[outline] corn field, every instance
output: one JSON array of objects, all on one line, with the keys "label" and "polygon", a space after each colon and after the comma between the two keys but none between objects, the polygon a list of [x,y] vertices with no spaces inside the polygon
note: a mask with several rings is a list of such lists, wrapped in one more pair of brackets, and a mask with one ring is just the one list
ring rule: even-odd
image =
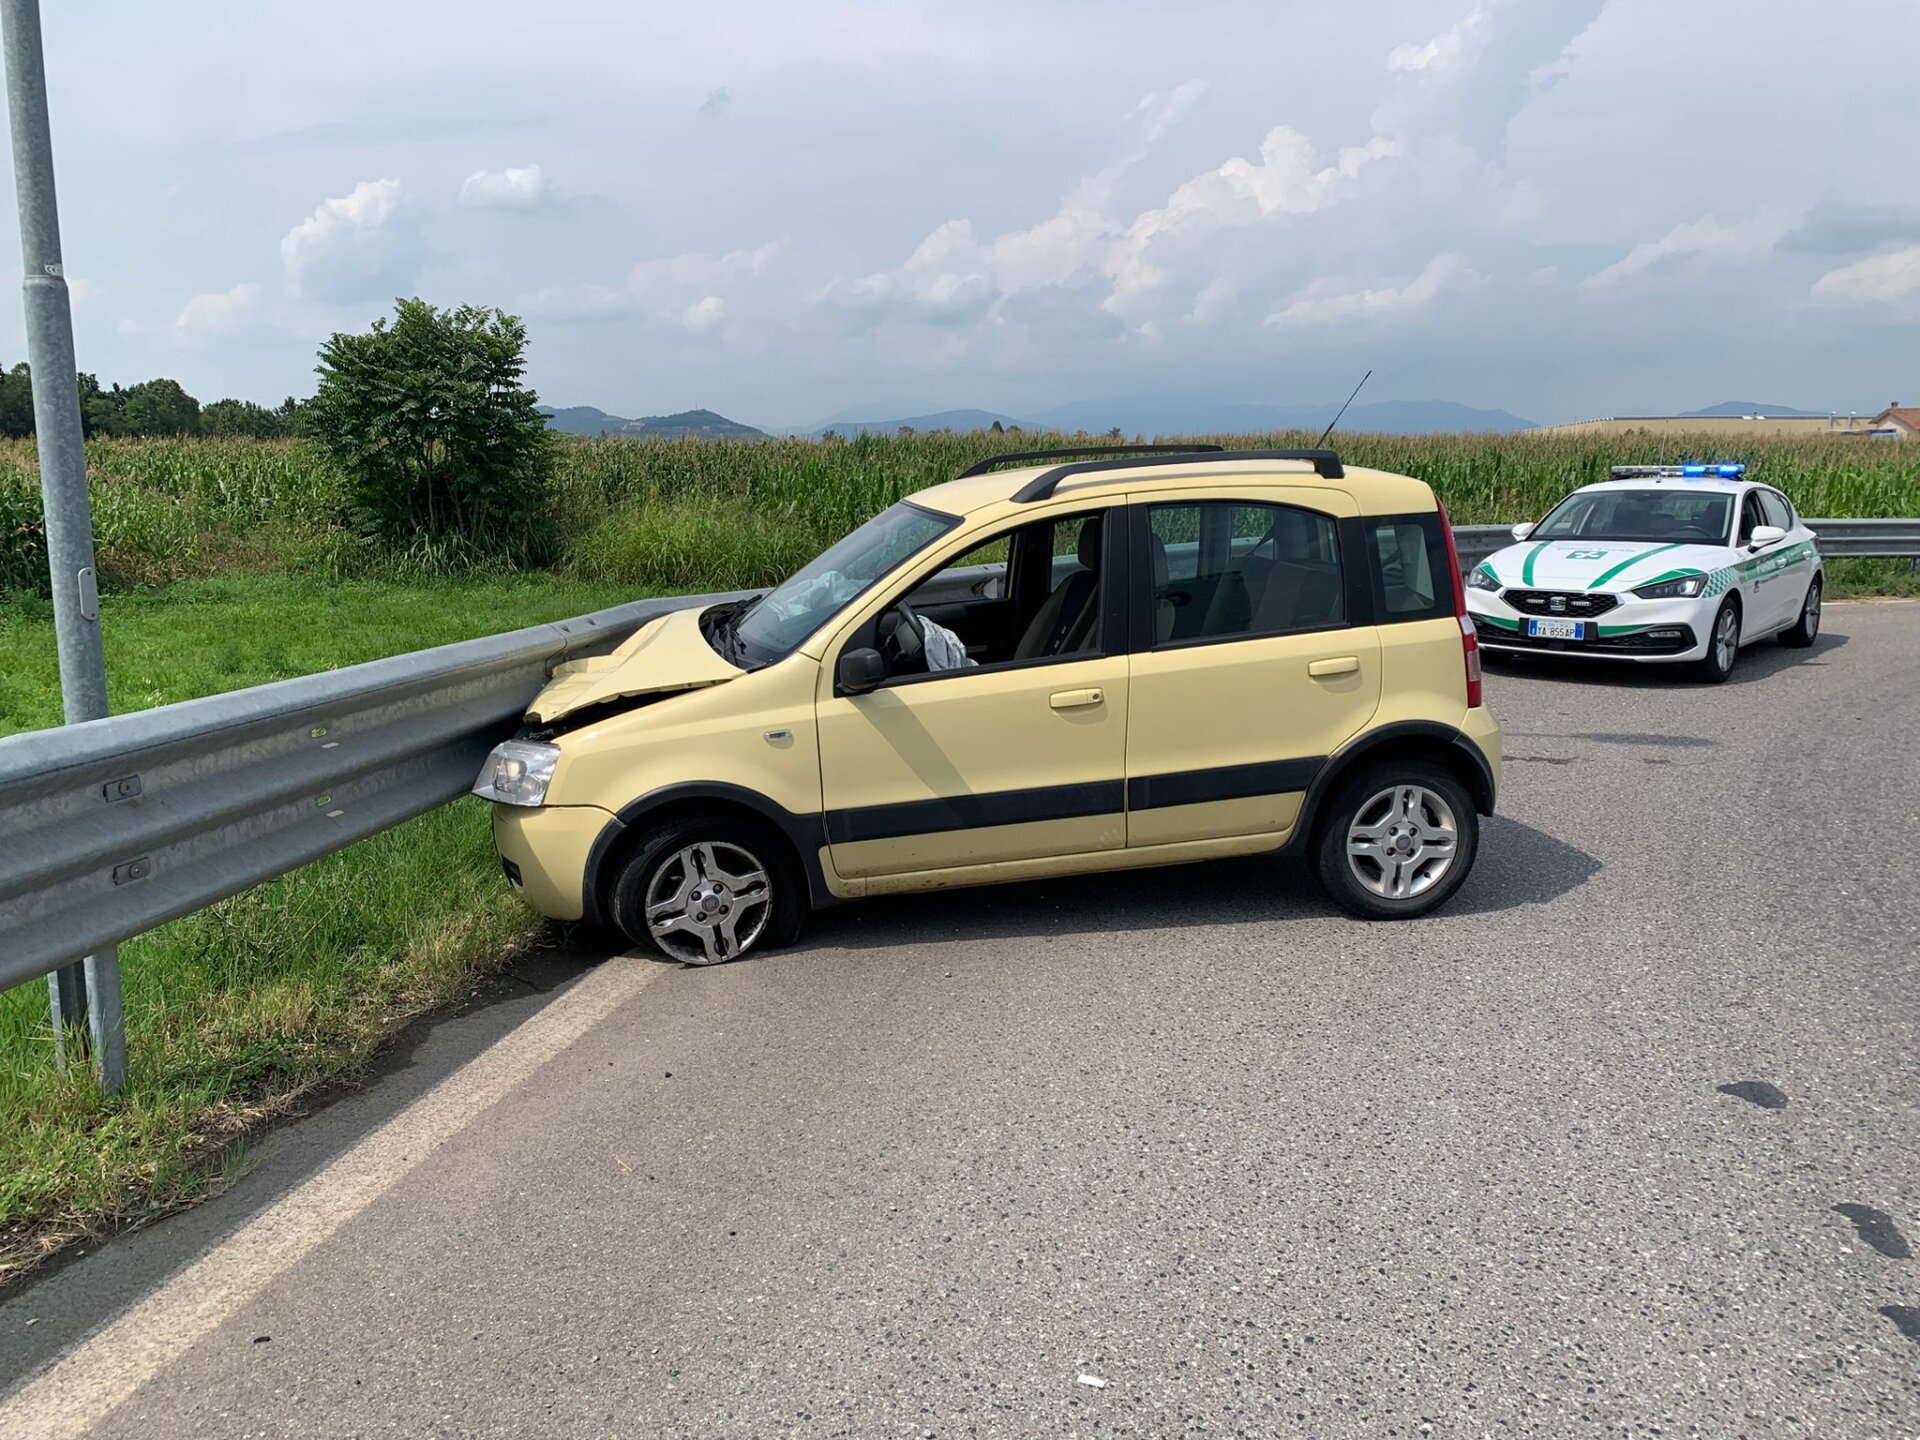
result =
[{"label": "corn field", "polygon": [[[938,433],[848,440],[654,441],[556,439],[555,516],[561,534],[561,573],[664,590],[770,584],[855,524],[902,496],[950,478],[985,455],[1091,441],[1086,437]],[[314,451],[292,440],[93,440],[87,449],[102,582],[123,589],[237,571],[436,576],[464,567],[464,559],[423,544],[398,554],[376,552],[341,526],[342,479]],[[1570,488],[1604,478],[1611,464],[1737,459],[1788,493],[1807,515],[1864,518],[1920,515],[1920,446],[1828,438],[1691,442],[1666,437],[1392,436],[1355,434],[1334,441],[1347,462],[1410,474],[1432,483],[1457,524],[1505,522],[1538,517]],[[45,590],[46,576],[32,441],[0,441],[0,591]],[[1211,437],[1232,449],[1310,446],[1313,435],[1293,434]]]}]

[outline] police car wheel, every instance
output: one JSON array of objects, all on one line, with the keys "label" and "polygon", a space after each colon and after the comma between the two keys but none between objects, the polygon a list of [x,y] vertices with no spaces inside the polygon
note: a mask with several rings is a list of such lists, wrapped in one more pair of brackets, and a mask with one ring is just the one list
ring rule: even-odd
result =
[{"label": "police car wheel", "polygon": [[1741,628],[1740,610],[1731,596],[1718,611],[1710,631],[1706,655],[1698,662],[1697,673],[1701,680],[1713,684],[1724,683],[1731,675],[1738,656]]},{"label": "police car wheel", "polygon": [[1465,880],[1477,853],[1478,817],[1471,797],[1456,777],[1436,763],[1404,759],[1374,765],[1344,785],[1320,817],[1315,847],[1316,871],[1325,890],[1338,906],[1363,919],[1407,919],[1424,915],[1444,904]]},{"label": "police car wheel", "polygon": [[1823,594],[1823,579],[1817,575],[1810,585],[1795,625],[1779,634],[1778,639],[1782,645],[1793,648],[1808,648],[1814,643],[1818,635],[1821,617]]}]

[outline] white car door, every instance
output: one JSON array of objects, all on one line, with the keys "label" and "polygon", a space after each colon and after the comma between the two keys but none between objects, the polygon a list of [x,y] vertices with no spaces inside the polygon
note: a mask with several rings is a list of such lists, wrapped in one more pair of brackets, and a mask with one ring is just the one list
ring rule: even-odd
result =
[{"label": "white car door", "polygon": [[1816,556],[1812,532],[1806,528],[1784,496],[1770,489],[1757,490],[1765,521],[1787,532],[1787,538],[1777,549],[1780,564],[1777,572],[1782,603],[1778,624],[1790,625],[1797,621],[1816,568]]},{"label": "white car door", "polygon": [[1782,617],[1784,587],[1775,562],[1789,542],[1786,538],[1756,549],[1753,542],[1754,530],[1767,523],[1757,490],[1748,490],[1743,498],[1736,534],[1735,551],[1736,575],[1744,606],[1743,639],[1760,636],[1787,622]]}]

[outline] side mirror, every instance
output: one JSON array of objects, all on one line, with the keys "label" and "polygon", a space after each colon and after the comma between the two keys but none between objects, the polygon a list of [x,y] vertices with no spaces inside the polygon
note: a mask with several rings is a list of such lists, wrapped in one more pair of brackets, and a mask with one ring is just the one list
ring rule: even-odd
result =
[{"label": "side mirror", "polygon": [[1516,541],[1526,541],[1530,536],[1534,527],[1532,523],[1522,522],[1511,527],[1511,534]]},{"label": "side mirror", "polygon": [[1749,549],[1760,549],[1786,538],[1787,532],[1779,527],[1763,524],[1755,527],[1749,538]]},{"label": "side mirror", "polygon": [[879,652],[871,648],[855,648],[843,652],[838,662],[837,681],[840,692],[847,694],[858,694],[870,691],[886,679],[886,665]]}]

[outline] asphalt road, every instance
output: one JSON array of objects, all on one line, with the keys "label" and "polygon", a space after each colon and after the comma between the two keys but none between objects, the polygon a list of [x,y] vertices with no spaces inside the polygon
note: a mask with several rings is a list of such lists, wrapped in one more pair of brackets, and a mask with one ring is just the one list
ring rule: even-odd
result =
[{"label": "asphalt road", "polygon": [[[219,1202],[88,1255],[0,1307],[0,1373],[18,1378],[66,1352],[84,1358],[0,1408],[7,1439],[61,1432],[55,1411],[84,1381],[100,1436],[1915,1436],[1920,1425],[1920,818],[1920,605],[1832,606],[1816,651],[1749,650],[1731,685],[1704,689],[1657,672],[1503,666],[1489,676],[1508,751],[1507,786],[1472,879],[1442,916],[1409,926],[1370,926],[1330,912],[1301,868],[1261,861],[866,904],[822,920],[797,950],[707,971],[620,957],[591,969],[552,961],[524,997],[445,1025],[385,1081],[274,1137],[255,1172]],[[125,1324],[75,1352],[86,1333],[147,1294],[161,1343],[142,1360]]]}]

